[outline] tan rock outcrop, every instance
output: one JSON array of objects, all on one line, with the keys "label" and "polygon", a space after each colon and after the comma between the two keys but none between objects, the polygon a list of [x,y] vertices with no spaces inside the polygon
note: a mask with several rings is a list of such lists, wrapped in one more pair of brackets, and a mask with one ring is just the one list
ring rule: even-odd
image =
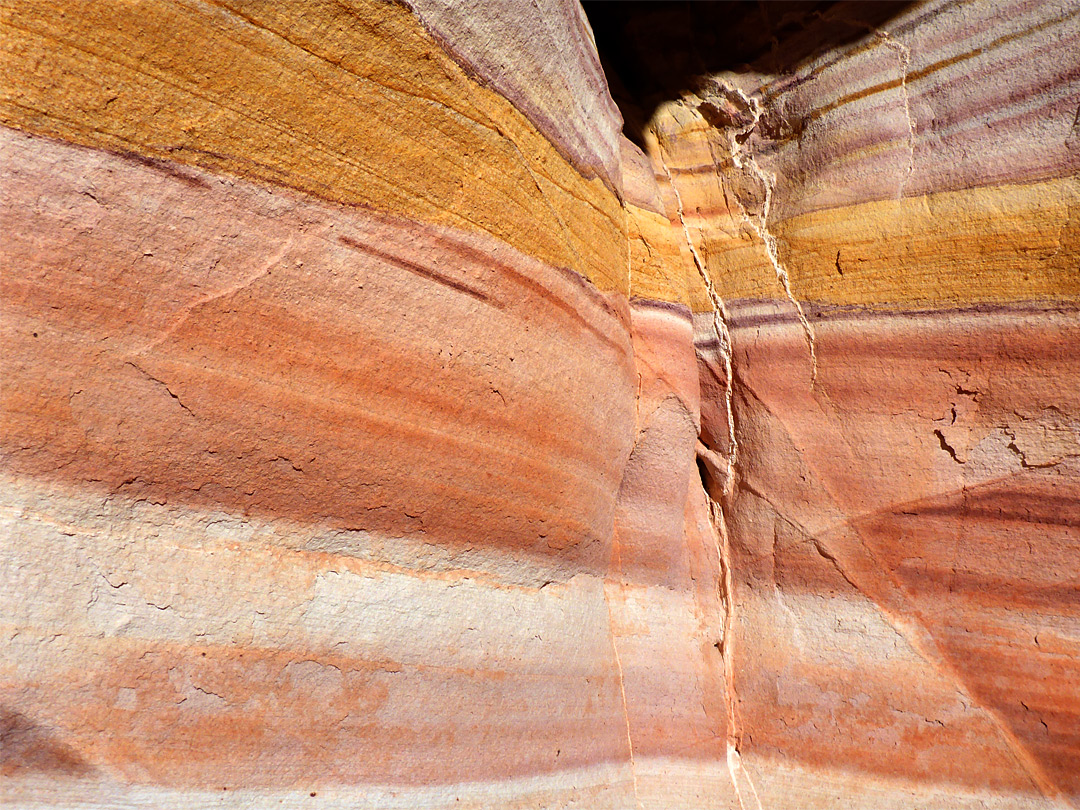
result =
[{"label": "tan rock outcrop", "polygon": [[141,0],[71,8],[51,2],[11,3],[2,10],[0,359],[0,795],[10,807],[161,807],[1015,808],[1080,806],[1080,149],[1077,132],[1080,14],[1075,2],[779,5],[510,3]]}]

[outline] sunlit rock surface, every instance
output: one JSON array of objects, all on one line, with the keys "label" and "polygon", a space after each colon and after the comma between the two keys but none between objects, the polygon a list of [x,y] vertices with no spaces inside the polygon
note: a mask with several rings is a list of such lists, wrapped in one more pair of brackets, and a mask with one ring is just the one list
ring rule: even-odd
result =
[{"label": "sunlit rock surface", "polygon": [[[1080,350],[1080,256],[1077,44],[1080,24],[1076,4],[926,5],[871,24],[859,16],[881,8],[838,5],[807,17],[789,42],[797,61],[785,62],[784,40],[742,69],[709,73],[679,98],[659,99],[642,135],[668,215],[694,246],[694,260],[714,285],[727,333],[718,335],[711,311],[696,315],[702,402],[702,466],[712,494],[721,501],[731,550],[734,740],[763,806],[855,806],[1051,806],[1080,798]],[[701,24],[654,9],[624,26],[616,62],[655,44]],[[802,45],[810,37],[845,45],[809,55]]]},{"label": "sunlit rock surface", "polygon": [[1075,2],[731,4],[440,2],[147,2],[79,7],[26,2],[2,10],[0,477],[0,798],[10,807],[1033,808],[1080,805],[1080,9]]}]

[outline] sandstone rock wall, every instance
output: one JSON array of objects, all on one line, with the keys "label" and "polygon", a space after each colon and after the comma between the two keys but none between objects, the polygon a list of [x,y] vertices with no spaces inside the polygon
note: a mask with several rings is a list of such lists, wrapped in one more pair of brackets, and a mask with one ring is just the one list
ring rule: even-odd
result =
[{"label": "sandstone rock wall", "polygon": [[2,9],[2,306],[0,794],[11,807],[1050,807],[1080,803],[1080,143],[1080,10],[1075,3],[796,4],[758,7],[637,4],[583,12],[576,2],[297,2],[147,0],[70,7],[39,1]]},{"label": "sandstone rock wall", "polygon": [[[1080,675],[1080,420],[1080,349],[1076,110],[1080,97],[1075,53],[1080,21],[1076,4],[929,4],[905,10],[881,29],[863,21],[854,5],[838,5],[809,17],[791,40],[838,38],[837,31],[861,32],[844,46],[777,69],[776,48],[744,69],[703,76],[693,91],[659,104],[643,134],[670,219],[683,225],[697,264],[715,286],[727,334],[717,332],[710,312],[695,317],[703,398],[702,461],[731,538],[734,727],[734,742],[763,806],[834,806],[964,806],[986,802],[1029,807],[1077,801]],[[661,11],[626,33],[674,25]]]}]

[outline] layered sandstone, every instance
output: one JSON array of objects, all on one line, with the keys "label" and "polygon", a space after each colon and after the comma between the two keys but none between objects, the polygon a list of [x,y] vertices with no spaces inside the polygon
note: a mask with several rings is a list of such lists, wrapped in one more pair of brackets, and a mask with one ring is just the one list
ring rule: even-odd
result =
[{"label": "layered sandstone", "polygon": [[2,503],[2,797],[13,807],[1044,807],[1080,805],[1080,68],[1080,10],[1075,3],[702,5],[469,2],[356,3],[150,0],[72,9],[41,1],[3,9]]},{"label": "layered sandstone", "polygon": [[[696,317],[703,404],[701,460],[713,495],[723,503],[732,575],[730,640],[736,650],[728,688],[736,697],[735,747],[763,805],[785,804],[797,790],[800,806],[960,806],[981,801],[1023,806],[1076,802],[1080,792],[1080,511],[1080,379],[1080,275],[1076,58],[1080,22],[1075,5],[999,5],[994,8],[938,4],[906,11],[880,29],[843,4],[809,16],[791,41],[850,37],[845,46],[780,65],[775,48],[737,71],[711,73],[676,100],[661,100],[643,133],[669,218],[682,225],[695,261],[714,286],[723,329],[709,312]],[[646,48],[643,30],[679,33],[679,23],[656,9],[624,29],[625,48]]]}]

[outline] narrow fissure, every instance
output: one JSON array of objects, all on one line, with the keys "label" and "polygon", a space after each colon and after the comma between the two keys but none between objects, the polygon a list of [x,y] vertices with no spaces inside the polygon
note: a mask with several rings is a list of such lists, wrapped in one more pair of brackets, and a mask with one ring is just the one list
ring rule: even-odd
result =
[{"label": "narrow fissure", "polygon": [[[835,49],[866,34],[825,18],[841,4],[829,2],[795,4],[584,2],[612,94],[623,115],[625,136],[651,155],[658,181],[666,183],[674,202],[677,228],[709,304],[709,325],[716,338],[721,419],[714,436],[725,430],[727,448],[710,447],[703,428],[695,463],[706,499],[719,576],[716,593],[726,730],[724,735],[726,767],[740,810],[762,810],[757,788],[742,761],[742,724],[738,709],[735,572],[728,518],[741,453],[734,415],[735,357],[728,310],[706,259],[705,233],[695,218],[702,214],[686,208],[682,176],[672,168],[672,146],[654,120],[660,108],[683,110],[700,119],[722,197],[764,248],[765,258],[785,299],[794,311],[805,338],[809,361],[809,387],[813,391],[818,377],[817,337],[800,300],[796,297],[771,221],[778,178],[757,161],[751,136],[771,137],[761,131],[767,111],[762,99],[725,77],[748,73],[780,75],[813,54],[807,38],[794,51],[779,47],[785,35],[819,25],[818,49]],[[841,10],[877,27],[910,4],[906,3],[848,3]],[[730,178],[716,152],[726,148],[735,171],[758,189],[745,199],[729,191]],[[911,54],[903,45],[879,33],[882,44],[896,51],[901,67],[905,109],[911,122],[906,80]],[[699,364],[709,365],[710,339],[698,347]],[[914,131],[910,138],[911,156],[899,192],[913,172]]]}]

